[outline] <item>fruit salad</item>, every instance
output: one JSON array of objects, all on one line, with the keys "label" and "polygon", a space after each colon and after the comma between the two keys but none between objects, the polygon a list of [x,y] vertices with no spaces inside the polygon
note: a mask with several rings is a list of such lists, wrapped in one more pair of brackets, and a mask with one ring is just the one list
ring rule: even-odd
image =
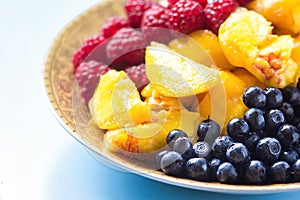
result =
[{"label": "fruit salad", "polygon": [[89,110],[91,117],[91,125],[103,130],[103,139],[105,147],[112,152],[125,155],[151,154],[156,169],[168,175],[200,181],[213,181],[230,184],[248,184],[257,185],[300,181],[300,0],[171,0],[159,2],[150,0],[127,0],[124,4],[125,16],[112,16],[100,27],[100,31],[84,41],[74,54],[72,60],[75,76],[79,86],[82,100]]}]

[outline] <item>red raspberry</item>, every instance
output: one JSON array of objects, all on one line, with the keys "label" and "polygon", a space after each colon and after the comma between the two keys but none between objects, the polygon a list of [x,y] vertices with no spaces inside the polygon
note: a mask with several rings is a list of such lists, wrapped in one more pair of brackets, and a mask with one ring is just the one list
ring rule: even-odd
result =
[{"label": "red raspberry", "polygon": [[141,91],[149,82],[149,81],[146,75],[145,70],[145,64],[141,64],[137,66],[134,66],[130,67],[125,70],[130,79],[134,82],[139,91]]},{"label": "red raspberry", "polygon": [[202,29],[204,25],[204,18],[203,9],[201,5],[198,2],[189,0],[180,0],[172,6],[169,16],[170,20],[170,29],[186,34],[190,33],[197,30]]},{"label": "red raspberry", "polygon": [[156,41],[162,43],[168,43],[172,38],[169,28],[169,19],[168,15],[169,11],[167,8],[160,6],[153,6],[153,7],[146,11],[144,14],[141,25],[144,36],[147,41]]},{"label": "red raspberry", "polygon": [[236,0],[237,3],[242,6],[252,1],[253,0]]},{"label": "red raspberry", "polygon": [[101,29],[100,34],[102,34],[105,38],[109,38],[113,36],[116,32],[122,28],[126,27],[130,27],[129,21],[123,17],[119,16],[112,16],[114,17],[110,17],[104,24]]},{"label": "red raspberry", "polygon": [[150,0],[127,0],[125,4],[125,9],[129,20],[132,27],[134,28],[138,28],[140,27],[142,18],[145,11],[152,7],[152,6],[154,3]]},{"label": "red raspberry", "polygon": [[101,35],[96,35],[92,37],[85,40],[81,45],[79,49],[75,52],[73,56],[72,61],[75,70],[75,72],[78,67],[83,61],[92,60],[96,60],[100,62],[106,62],[106,52],[105,54],[106,48],[106,38]]},{"label": "red raspberry", "polygon": [[216,34],[218,34],[219,27],[236,8],[238,6],[235,0],[215,0],[212,2],[208,3],[204,9],[205,16],[206,28],[207,28]]},{"label": "red raspberry", "polygon": [[[207,0],[192,0],[197,2],[200,3],[203,8],[206,6],[207,2]],[[173,5],[180,0],[168,0],[170,6],[171,5],[172,6]]]},{"label": "red raspberry", "polygon": [[98,84],[98,82],[101,76],[111,69],[107,65],[94,61],[90,61],[88,62],[83,62],[79,65],[77,70],[75,74],[75,77],[77,81],[80,88],[80,93],[82,97],[85,104],[89,104],[88,103],[94,92]]},{"label": "red raspberry", "polygon": [[136,30],[132,28],[123,28],[118,31],[110,40],[107,45],[107,56],[110,62],[113,62],[113,65],[121,65],[125,63],[129,64],[130,65],[137,65],[144,62],[146,42],[144,40],[143,34],[139,31]]}]

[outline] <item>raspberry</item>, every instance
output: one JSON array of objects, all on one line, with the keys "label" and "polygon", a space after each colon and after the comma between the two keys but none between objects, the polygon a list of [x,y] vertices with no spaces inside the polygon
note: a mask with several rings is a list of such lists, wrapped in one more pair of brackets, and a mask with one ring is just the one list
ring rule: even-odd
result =
[{"label": "raspberry", "polygon": [[143,36],[141,32],[136,30],[132,28],[123,28],[118,31],[111,39],[108,43],[107,46],[106,53],[107,51],[107,56],[110,62],[113,62],[113,65],[120,65],[124,64],[124,62],[130,65],[137,65],[144,62],[145,52],[146,43]]},{"label": "raspberry", "polygon": [[79,65],[75,74],[76,79],[80,88],[80,93],[82,97],[85,104],[89,104],[88,103],[94,92],[96,88],[101,75],[105,74],[106,72],[110,70],[110,68],[106,65],[92,60],[92,61],[87,62],[83,62]]},{"label": "raspberry", "polygon": [[202,6],[198,2],[189,0],[181,0],[176,3],[175,3],[171,9],[169,16],[170,20],[170,24],[169,28],[176,31],[186,34],[187,34],[196,30],[201,29],[203,28],[204,24],[204,17],[203,10]]},{"label": "raspberry", "polygon": [[216,34],[218,34],[219,27],[236,8],[238,6],[235,0],[215,0],[212,2],[208,3],[204,9],[205,19],[206,24],[206,28],[207,28]]},{"label": "raspberry", "polygon": [[130,27],[129,21],[123,17],[119,16],[113,16],[108,19],[102,27],[100,33],[101,34],[106,38],[109,38],[113,36],[116,32],[122,28],[126,27]]},{"label": "raspberry", "polygon": [[169,26],[169,20],[168,15],[169,11],[167,8],[160,6],[153,6],[153,7],[146,11],[142,19],[142,23],[141,25],[144,36],[147,41],[156,41],[162,43],[167,43],[172,39],[170,31],[168,28]]},{"label": "raspberry", "polygon": [[139,91],[141,91],[149,82],[149,81],[145,73],[145,64],[141,64],[137,66],[134,66],[130,67],[125,70],[127,74],[130,78],[135,84]]},{"label": "raspberry", "polygon": [[[206,6],[207,2],[207,0],[192,0],[197,2],[200,3],[203,8]],[[180,0],[168,0],[170,6],[171,5],[172,6],[173,5]]]},{"label": "raspberry", "polygon": [[92,60],[96,60],[100,62],[105,62],[106,60],[106,52],[105,54],[106,48],[106,38],[101,35],[96,35],[92,37],[85,40],[81,45],[79,49],[75,52],[73,56],[72,61],[75,70],[75,72],[78,67],[83,61]]},{"label": "raspberry", "polygon": [[154,3],[150,0],[127,0],[125,4],[125,9],[130,23],[133,28],[139,28],[141,24],[141,22],[144,12],[150,8]]},{"label": "raspberry", "polygon": [[236,0],[237,3],[242,6],[252,1],[253,0]]}]

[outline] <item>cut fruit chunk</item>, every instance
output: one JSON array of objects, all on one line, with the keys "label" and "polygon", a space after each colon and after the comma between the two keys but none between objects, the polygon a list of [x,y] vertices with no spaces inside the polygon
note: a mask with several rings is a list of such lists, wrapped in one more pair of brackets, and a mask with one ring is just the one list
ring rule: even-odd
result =
[{"label": "cut fruit chunk", "polygon": [[147,76],[153,87],[157,89],[159,92],[165,96],[172,97],[179,97],[190,96],[206,92],[220,81],[218,74],[218,70],[205,66],[189,59],[173,51],[165,45],[154,42],[152,42],[150,46],[147,47],[146,52],[146,72]]},{"label": "cut fruit chunk", "polygon": [[92,104],[90,108],[94,121],[98,124],[99,128],[104,129],[113,129],[132,126],[142,123],[150,121],[150,106],[147,104],[141,101],[139,93],[135,85],[130,79],[124,71],[119,71],[111,70],[102,76],[93,97]]},{"label": "cut fruit chunk", "polygon": [[262,15],[254,11],[250,11],[244,8],[239,8],[229,16],[225,22],[221,26],[219,30],[219,39],[221,47],[228,61],[233,65],[239,67],[244,67],[261,81],[267,85],[279,88],[282,88],[290,84],[294,81],[295,76],[298,69],[297,65],[291,58],[291,54],[293,47],[293,38],[289,35],[276,36],[272,34],[272,30],[271,23],[266,20]]}]

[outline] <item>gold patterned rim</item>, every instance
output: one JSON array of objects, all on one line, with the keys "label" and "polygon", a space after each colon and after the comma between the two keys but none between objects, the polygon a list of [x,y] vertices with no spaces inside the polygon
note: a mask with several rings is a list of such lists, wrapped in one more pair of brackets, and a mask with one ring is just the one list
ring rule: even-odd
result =
[{"label": "gold patterned rim", "polygon": [[112,166],[116,166],[131,172],[162,182],[183,187],[200,190],[225,193],[248,194],[261,194],[274,193],[298,190],[300,189],[300,183],[278,184],[258,186],[236,185],[231,185],[216,183],[202,182],[168,176],[158,171],[150,170],[144,167],[135,164],[127,160],[109,153],[103,149],[101,138],[96,135],[88,136],[78,135],[74,120],[72,104],[72,98],[74,87],[74,80],[73,67],[71,61],[72,56],[83,40],[97,33],[99,29],[106,19],[113,15],[124,15],[123,4],[125,0],[105,0],[89,9],[83,13],[66,26],[59,34],[54,41],[47,55],[43,73],[44,87],[50,107],[56,118],[65,129],[75,138],[84,145],[100,160],[105,163],[108,163]]}]

